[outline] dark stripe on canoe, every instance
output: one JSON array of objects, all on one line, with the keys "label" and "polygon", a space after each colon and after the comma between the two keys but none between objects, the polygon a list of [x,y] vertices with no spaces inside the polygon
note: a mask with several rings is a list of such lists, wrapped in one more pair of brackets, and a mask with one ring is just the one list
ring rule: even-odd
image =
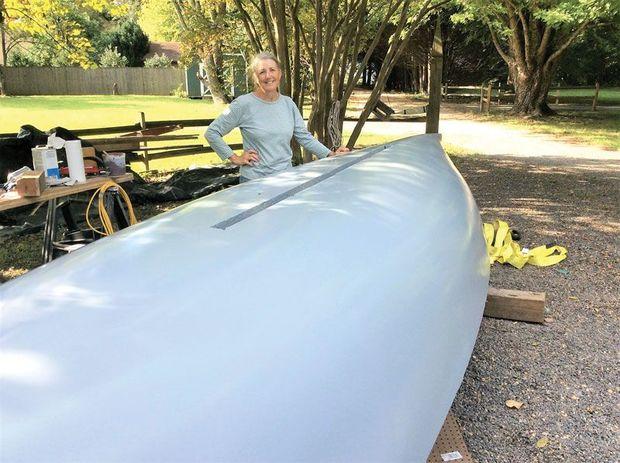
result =
[{"label": "dark stripe on canoe", "polygon": [[342,171],[358,163],[367,159],[377,153],[384,150],[388,147],[385,145],[373,149],[361,156],[337,167],[331,171],[314,178],[257,205],[212,226],[214,228],[224,230],[274,205],[333,176]]}]

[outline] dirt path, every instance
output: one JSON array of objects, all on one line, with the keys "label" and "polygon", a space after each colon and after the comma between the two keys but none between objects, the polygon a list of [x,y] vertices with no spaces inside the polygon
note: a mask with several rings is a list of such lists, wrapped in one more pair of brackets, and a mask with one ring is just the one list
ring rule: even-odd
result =
[{"label": "dirt path", "polygon": [[[532,133],[526,129],[513,128],[497,123],[457,119],[442,119],[440,123],[443,144],[457,146],[468,152],[487,155],[502,155],[524,157],[558,157],[597,160],[620,160],[620,151],[610,151],[591,146],[571,143],[559,140],[550,135]],[[424,133],[426,124],[418,122],[377,122],[373,121],[366,124],[363,132],[367,134],[375,133],[385,135],[393,134],[399,138]],[[347,133],[352,131],[355,122],[345,122],[344,129]]]}]

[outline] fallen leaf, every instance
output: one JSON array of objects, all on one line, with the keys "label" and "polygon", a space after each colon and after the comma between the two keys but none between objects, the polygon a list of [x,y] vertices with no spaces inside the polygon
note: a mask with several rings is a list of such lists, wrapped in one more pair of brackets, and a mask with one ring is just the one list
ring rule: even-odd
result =
[{"label": "fallen leaf", "polygon": [[544,437],[540,439],[535,443],[536,448],[542,448],[546,446],[549,442],[549,439],[546,437]]},{"label": "fallen leaf", "polygon": [[523,402],[522,402],[515,400],[509,399],[511,400],[507,400],[506,403],[505,403],[508,408],[512,408],[519,409],[523,406]]}]

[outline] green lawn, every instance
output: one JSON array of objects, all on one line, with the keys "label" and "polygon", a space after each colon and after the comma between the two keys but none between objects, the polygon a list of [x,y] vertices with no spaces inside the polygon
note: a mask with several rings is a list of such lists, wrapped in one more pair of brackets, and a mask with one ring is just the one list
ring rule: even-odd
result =
[{"label": "green lawn", "polygon": [[[566,103],[591,104],[594,96],[595,91],[594,86],[591,87],[559,89],[552,89],[549,93],[549,101],[554,104],[558,95],[559,97],[559,104]],[[598,104],[603,105],[620,105],[620,87],[611,87],[609,88],[600,88],[599,95]]]},{"label": "green lawn", "polygon": [[44,130],[59,126],[69,129],[76,129],[134,124],[140,121],[140,111],[145,112],[147,120],[195,119],[217,117],[224,107],[205,100],[195,100],[164,96],[25,96],[0,98],[0,133],[16,132],[21,125],[29,124]]}]

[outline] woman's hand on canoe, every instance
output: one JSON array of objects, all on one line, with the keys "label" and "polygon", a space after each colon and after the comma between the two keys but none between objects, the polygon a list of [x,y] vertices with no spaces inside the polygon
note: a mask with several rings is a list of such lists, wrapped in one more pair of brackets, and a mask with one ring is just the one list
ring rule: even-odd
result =
[{"label": "woman's hand on canoe", "polygon": [[350,149],[346,147],[340,147],[335,150],[336,151],[331,151],[328,155],[328,157],[340,156],[346,154],[350,152]]},{"label": "woman's hand on canoe", "polygon": [[257,151],[253,149],[244,150],[243,154],[239,155],[233,154],[228,160],[235,165],[253,165],[259,162],[259,157]]}]

